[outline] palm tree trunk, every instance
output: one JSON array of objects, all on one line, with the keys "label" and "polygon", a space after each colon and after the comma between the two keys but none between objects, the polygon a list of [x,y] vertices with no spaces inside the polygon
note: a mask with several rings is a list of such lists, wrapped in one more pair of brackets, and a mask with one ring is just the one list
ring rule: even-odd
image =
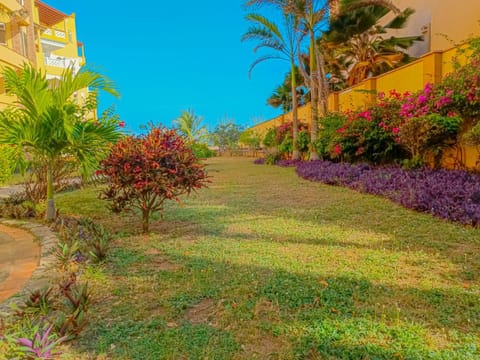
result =
[{"label": "palm tree trunk", "polygon": [[291,78],[292,76],[291,84],[292,90],[292,112],[293,142],[293,146],[292,159],[297,161],[300,157],[298,147],[298,103],[296,85],[297,87],[296,80],[296,71],[294,62],[292,62],[291,69]]},{"label": "palm tree trunk", "polygon": [[45,216],[46,220],[51,221],[55,219],[56,215],[55,205],[54,200],[53,167],[53,161],[48,160],[47,165],[47,205],[46,214]]},{"label": "palm tree trunk", "polygon": [[312,28],[310,31],[310,61],[311,83],[311,127],[310,131],[311,135],[310,152],[310,160],[319,160],[320,158],[318,154],[315,149],[315,144],[318,137],[318,85],[319,79],[316,79],[317,69],[315,55],[316,51],[315,40],[315,36]]}]

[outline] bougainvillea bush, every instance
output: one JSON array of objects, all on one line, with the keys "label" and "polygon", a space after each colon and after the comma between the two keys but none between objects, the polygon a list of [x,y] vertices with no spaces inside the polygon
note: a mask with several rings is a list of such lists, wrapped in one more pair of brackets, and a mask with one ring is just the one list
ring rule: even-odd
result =
[{"label": "bougainvillea bush", "polygon": [[179,200],[180,195],[187,194],[206,185],[207,177],[204,167],[195,156],[182,137],[173,130],[162,128],[152,127],[147,135],[125,137],[113,147],[108,158],[101,162],[101,169],[99,173],[104,175],[108,181],[108,187],[100,196],[104,199],[111,201],[111,209],[115,212],[126,210],[138,209],[142,215],[143,232],[149,232],[149,219],[154,212],[162,212],[166,200]]},{"label": "bougainvillea bush", "polygon": [[321,182],[327,184],[345,186],[358,191],[383,196],[408,208],[429,213],[435,216],[469,225],[480,226],[480,175],[458,170],[453,171],[424,169],[406,170],[399,167],[375,167],[365,164],[359,164],[353,165],[345,163],[335,163],[326,161],[300,162],[296,169],[298,175],[308,180]]}]

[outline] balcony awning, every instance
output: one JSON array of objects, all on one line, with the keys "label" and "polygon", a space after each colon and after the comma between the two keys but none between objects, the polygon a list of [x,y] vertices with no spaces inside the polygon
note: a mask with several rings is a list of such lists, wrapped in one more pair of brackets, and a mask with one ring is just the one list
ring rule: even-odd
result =
[{"label": "balcony awning", "polygon": [[40,1],[36,0],[35,5],[38,9],[40,23],[48,26],[52,26],[64,20],[68,15]]}]

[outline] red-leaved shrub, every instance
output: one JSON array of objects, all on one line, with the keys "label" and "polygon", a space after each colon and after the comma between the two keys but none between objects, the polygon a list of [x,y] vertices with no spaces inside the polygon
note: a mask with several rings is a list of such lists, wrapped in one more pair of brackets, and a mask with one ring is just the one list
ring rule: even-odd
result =
[{"label": "red-leaved shrub", "polygon": [[101,193],[101,198],[111,201],[111,208],[115,213],[124,210],[139,209],[142,215],[143,232],[149,232],[149,219],[154,212],[162,212],[165,200],[179,200],[180,195],[189,193],[206,185],[206,173],[203,166],[194,155],[182,138],[173,130],[162,128],[152,127],[147,135],[125,137],[113,147],[107,159],[101,162],[101,169],[99,173],[103,174],[108,180],[108,188]]}]

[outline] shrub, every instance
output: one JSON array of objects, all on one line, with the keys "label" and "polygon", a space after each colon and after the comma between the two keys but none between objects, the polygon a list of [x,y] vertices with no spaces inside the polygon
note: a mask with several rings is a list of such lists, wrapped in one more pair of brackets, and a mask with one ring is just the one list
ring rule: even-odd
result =
[{"label": "shrub", "polygon": [[263,142],[264,146],[269,147],[275,147],[277,144],[275,138],[276,140],[276,129],[274,128],[270,128],[265,135]]},{"label": "shrub", "polygon": [[321,118],[320,123],[319,129],[318,138],[314,145],[315,149],[322,158],[327,159],[332,159],[336,157],[333,150],[338,141],[337,141],[339,134],[337,130],[341,128],[344,123],[346,122],[347,118],[343,113],[328,113],[325,117]]},{"label": "shrub", "polygon": [[20,219],[25,218],[32,218],[36,217],[38,213],[37,208],[35,204],[29,200],[26,194],[22,192],[12,193],[8,198],[3,199],[0,203],[0,216],[8,218]]},{"label": "shrub", "polygon": [[136,137],[132,136],[126,137],[115,145],[107,159],[101,162],[101,173],[108,178],[107,189],[102,192],[101,197],[111,202],[111,209],[116,212],[124,210],[138,209],[142,215],[142,227],[144,232],[148,232],[150,218],[153,213],[162,211],[166,200],[179,200],[180,195],[189,193],[206,185],[206,173],[203,165],[199,164],[197,159],[181,137],[173,130],[169,130],[164,128],[152,127],[148,134]]},{"label": "shrub", "polygon": [[195,156],[196,157],[200,159],[204,159],[216,156],[216,152],[210,149],[209,148],[207,144],[203,143],[193,143],[189,146]]},{"label": "shrub", "polygon": [[14,151],[11,146],[5,145],[0,145],[0,184],[10,179],[15,169],[14,155]]},{"label": "shrub", "polygon": [[456,116],[444,116],[433,113],[424,116],[411,118],[402,125],[398,133],[398,142],[410,153],[411,157],[410,163],[416,166],[420,166],[426,164],[426,157],[430,152],[436,159],[435,163],[438,165],[443,149],[454,142],[461,122],[460,118]]}]

